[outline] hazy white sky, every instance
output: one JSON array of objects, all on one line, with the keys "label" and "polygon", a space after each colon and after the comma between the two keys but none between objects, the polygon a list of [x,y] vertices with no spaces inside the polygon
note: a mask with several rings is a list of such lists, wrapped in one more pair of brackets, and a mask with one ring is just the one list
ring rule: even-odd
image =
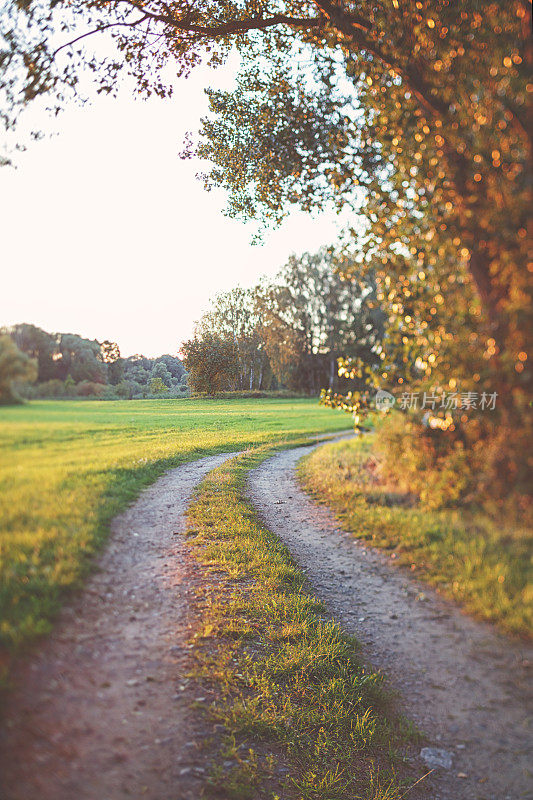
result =
[{"label": "hazy white sky", "polygon": [[90,338],[117,340],[124,356],[139,352],[152,356],[166,352],[175,353],[214,293],[239,285],[252,285],[262,274],[274,274],[292,252],[310,251],[335,240],[338,223],[333,214],[314,219],[297,212],[279,229],[266,235],[264,246],[251,246],[253,227],[223,216],[224,196],[219,192],[206,193],[195,175],[202,165],[177,158],[186,130],[197,130],[200,117],[208,110],[203,86],[227,86],[234,75],[231,68],[214,72],[202,68],[177,84],[173,100],[134,101],[124,89],[118,100],[101,98],[88,107],[72,108],[46,126],[59,134],[34,144],[17,159],[18,169],[0,168],[1,265],[0,325],[29,321],[48,330],[76,332]]}]

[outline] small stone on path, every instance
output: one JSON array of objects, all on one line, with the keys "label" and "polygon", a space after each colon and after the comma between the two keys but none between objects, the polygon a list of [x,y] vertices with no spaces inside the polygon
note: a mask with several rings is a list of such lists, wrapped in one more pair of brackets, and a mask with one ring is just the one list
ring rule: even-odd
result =
[{"label": "small stone on path", "polygon": [[438,748],[426,747],[421,750],[420,755],[421,757],[428,767],[450,769],[452,766],[452,754],[448,751]]}]

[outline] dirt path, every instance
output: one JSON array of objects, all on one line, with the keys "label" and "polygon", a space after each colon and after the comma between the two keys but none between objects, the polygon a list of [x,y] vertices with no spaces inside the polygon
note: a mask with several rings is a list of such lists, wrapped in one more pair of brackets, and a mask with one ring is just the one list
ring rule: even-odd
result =
[{"label": "dirt path", "polygon": [[533,797],[533,785],[530,774],[532,741],[527,728],[528,705],[531,712],[531,694],[527,690],[527,667],[533,658],[532,648],[516,644],[495,633],[489,626],[470,619],[434,593],[411,580],[406,573],[392,567],[389,559],[340,531],[338,523],[327,509],[316,504],[299,488],[295,478],[296,463],[311,447],[281,452],[250,474],[249,493],[268,527],[282,539],[305,570],[318,596],[325,601],[333,615],[349,633],[356,634],[363,645],[363,655],[373,666],[382,669],[400,692],[402,708],[431,738],[427,746],[445,751],[441,756],[446,762],[451,756],[451,765],[439,768],[425,785],[423,796],[431,800],[516,800]]},{"label": "dirt path", "polygon": [[83,593],[62,615],[58,626],[37,655],[21,668],[8,701],[0,745],[0,797],[4,800],[141,800],[197,800],[200,765],[193,742],[187,740],[192,721],[187,721],[189,698],[183,688],[190,591],[198,577],[193,564],[187,560],[182,537],[172,534],[184,531],[184,512],[194,487],[210,471],[235,454],[221,454],[175,468],[142,493],[138,501],[114,521],[109,545],[99,562],[99,571],[89,580]]}]

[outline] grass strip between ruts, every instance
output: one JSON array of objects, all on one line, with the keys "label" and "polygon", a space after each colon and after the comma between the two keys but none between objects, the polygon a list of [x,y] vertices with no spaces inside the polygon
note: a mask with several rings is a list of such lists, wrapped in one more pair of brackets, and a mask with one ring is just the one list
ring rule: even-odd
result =
[{"label": "grass strip between ruts", "polygon": [[210,473],[199,487],[188,512],[188,541],[193,555],[213,578],[204,583],[199,599],[202,615],[196,642],[194,675],[211,701],[209,715],[226,732],[206,790],[230,798],[301,798],[317,800],[397,800],[417,778],[406,766],[405,751],[407,742],[417,735],[412,727],[393,713],[380,676],[361,665],[357,642],[329,618],[322,603],[310,592],[304,576],[281,541],[261,523],[246,496],[246,474],[281,447],[268,446],[248,451]]}]

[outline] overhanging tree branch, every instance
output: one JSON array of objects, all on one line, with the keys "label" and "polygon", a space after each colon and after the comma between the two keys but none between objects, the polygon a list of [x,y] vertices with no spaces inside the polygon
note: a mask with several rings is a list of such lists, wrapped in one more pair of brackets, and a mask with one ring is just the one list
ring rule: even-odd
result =
[{"label": "overhanging tree branch", "polygon": [[194,33],[211,38],[216,38],[236,34],[246,33],[255,30],[262,30],[280,25],[285,25],[297,29],[306,29],[320,26],[323,21],[322,16],[312,17],[294,17],[282,14],[274,14],[269,17],[260,16],[226,21],[215,21],[211,24],[196,24],[192,19],[192,13],[191,9],[183,17],[176,17],[167,5],[167,14],[152,12],[133,0],[117,0],[117,2],[124,2],[130,6],[142,12],[149,18],[184,33]]},{"label": "overhanging tree branch", "polygon": [[65,49],[88,37],[112,28],[121,27],[125,27],[132,28],[137,26],[148,19],[148,15],[145,14],[144,16],[132,22],[116,22],[100,26],[79,36],[72,40],[62,45],[53,52],[52,57],[53,59],[60,52]]}]

